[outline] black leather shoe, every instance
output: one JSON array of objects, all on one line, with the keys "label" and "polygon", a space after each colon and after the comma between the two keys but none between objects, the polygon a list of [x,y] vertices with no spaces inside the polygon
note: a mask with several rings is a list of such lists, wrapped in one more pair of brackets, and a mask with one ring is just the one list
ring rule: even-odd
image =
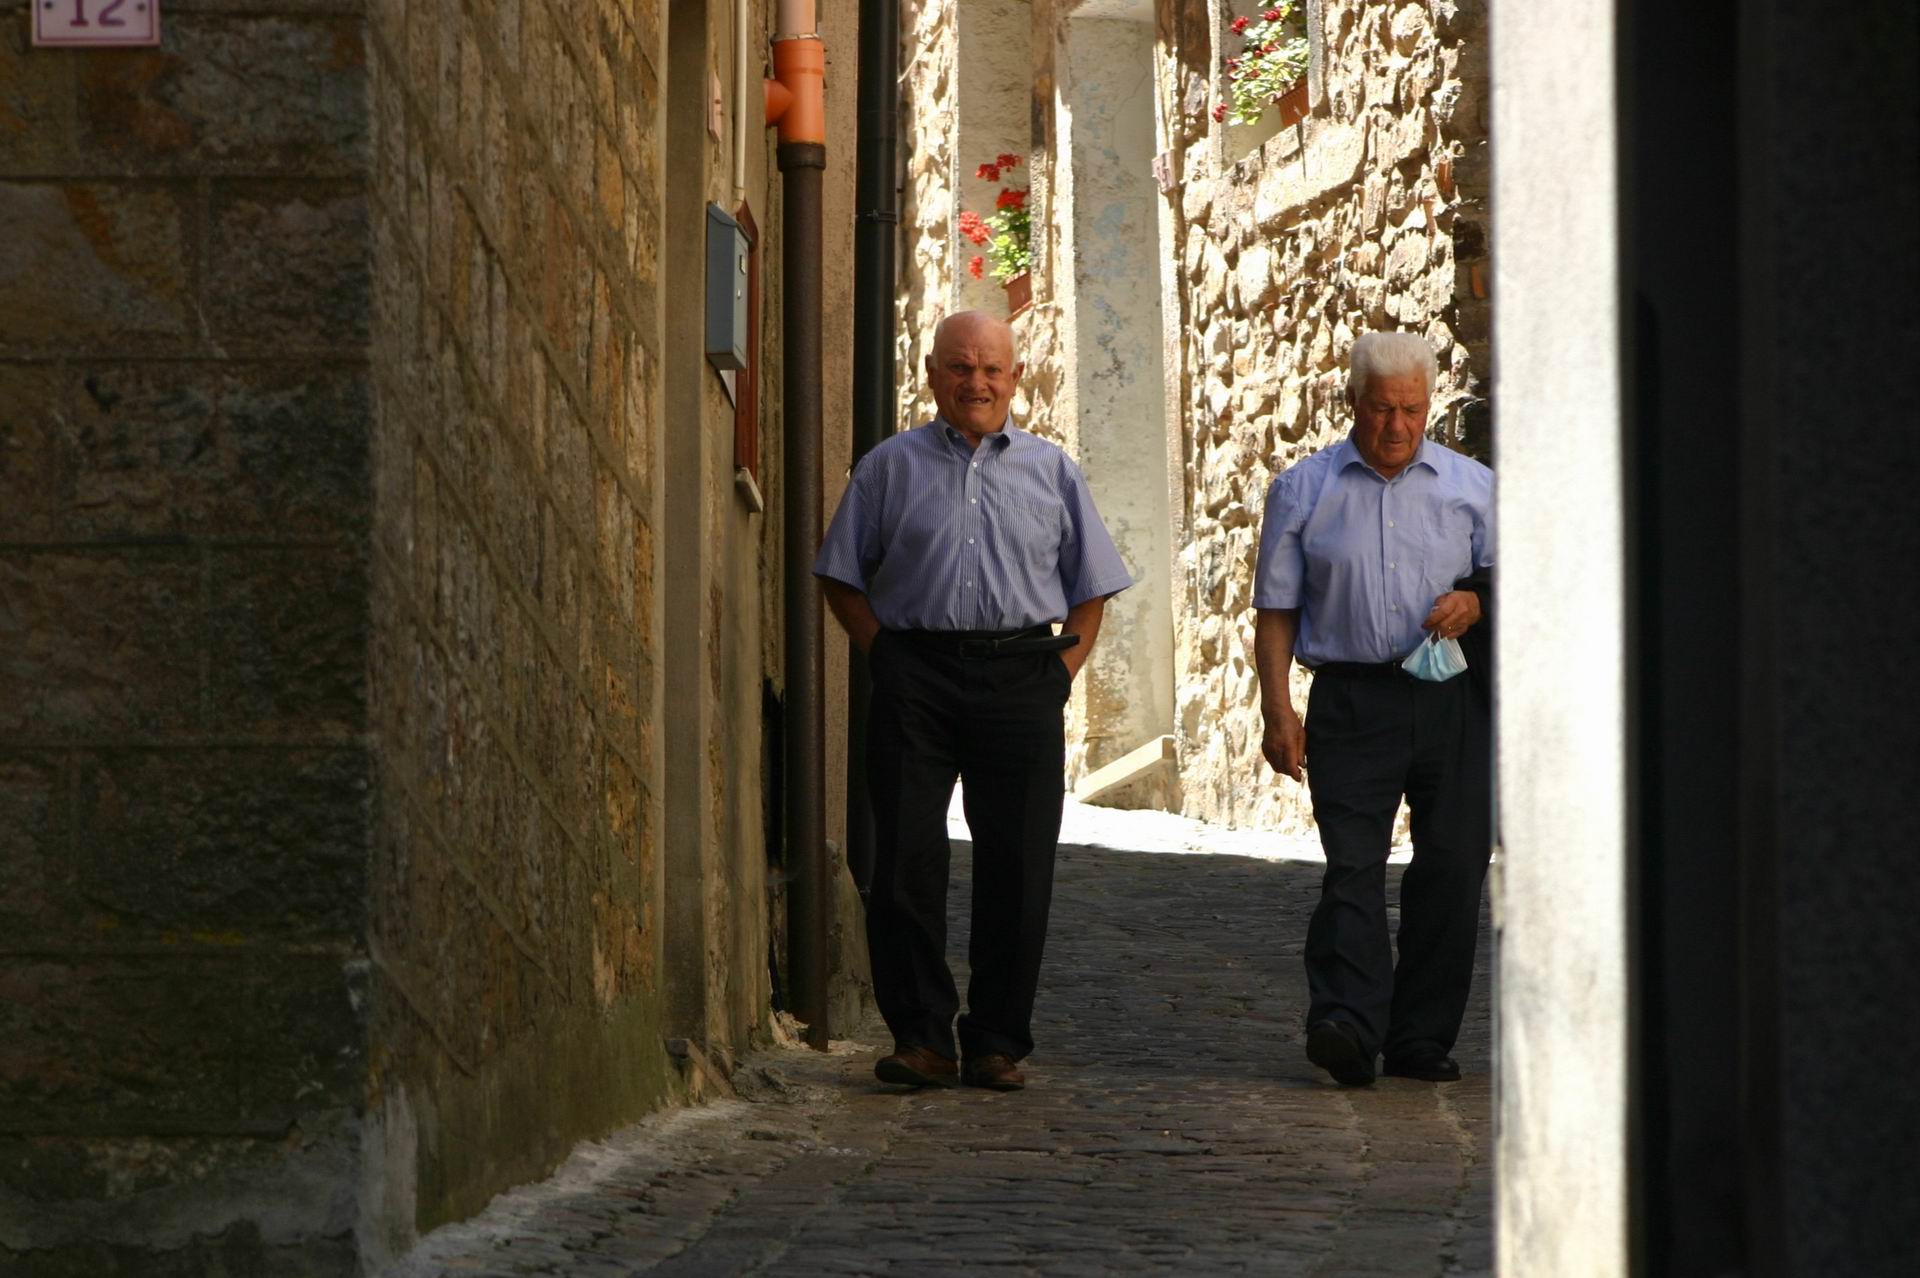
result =
[{"label": "black leather shoe", "polygon": [[1461,1072],[1457,1062],[1449,1056],[1432,1056],[1399,1060],[1387,1057],[1381,1072],[1388,1076],[1408,1078],[1432,1082],[1451,1082],[1460,1080]]},{"label": "black leather shoe", "polygon": [[1306,1053],[1312,1063],[1326,1070],[1343,1086],[1369,1086],[1376,1080],[1373,1057],[1362,1048],[1357,1029],[1345,1022],[1326,1019],[1307,1028]]},{"label": "black leather shoe", "polygon": [[875,1076],[883,1082],[914,1087],[936,1086],[953,1087],[957,1081],[958,1069],[955,1062],[925,1047],[896,1045],[895,1052],[875,1063]]}]

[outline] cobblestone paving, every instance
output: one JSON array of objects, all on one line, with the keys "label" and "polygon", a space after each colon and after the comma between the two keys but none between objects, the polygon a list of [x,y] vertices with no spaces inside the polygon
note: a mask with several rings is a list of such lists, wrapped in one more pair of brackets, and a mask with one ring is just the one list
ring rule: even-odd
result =
[{"label": "cobblestone paving", "polygon": [[[1316,865],[1227,855],[1169,855],[1064,846],[1027,1091],[1002,1095],[967,1089],[907,1093],[875,1082],[870,1067],[888,1041],[877,1024],[862,1028],[867,1048],[831,1055],[784,1049],[748,1056],[733,1076],[743,1098],[664,1114],[580,1151],[553,1181],[501,1197],[482,1217],[431,1234],[396,1272],[407,1276],[970,1273],[1077,1275],[1162,1272],[1388,1276],[1490,1274],[1492,1177],[1488,1025],[1489,961],[1485,919],[1476,997],[1457,1053],[1467,1077],[1449,1086],[1386,1078],[1367,1090],[1337,1089],[1301,1055],[1305,988],[1299,954],[1320,871]],[[965,845],[957,846],[954,903],[967,901]],[[951,950],[965,954],[965,917],[955,918]]]}]

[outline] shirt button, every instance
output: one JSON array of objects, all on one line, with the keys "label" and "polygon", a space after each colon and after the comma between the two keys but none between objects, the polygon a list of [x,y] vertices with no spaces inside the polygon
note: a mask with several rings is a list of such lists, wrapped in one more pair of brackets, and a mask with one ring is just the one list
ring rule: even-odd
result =
[{"label": "shirt button", "polygon": [[975,544],[975,540],[972,536],[967,539],[967,544],[971,545]]},{"label": "shirt button", "polygon": [[1389,520],[1387,524],[1389,528],[1395,527],[1394,521]]},{"label": "shirt button", "polygon": [[970,588],[973,586],[973,582],[970,579],[965,582],[966,587]]},{"label": "shirt button", "polygon": [[970,504],[978,504],[978,498],[970,498]]}]

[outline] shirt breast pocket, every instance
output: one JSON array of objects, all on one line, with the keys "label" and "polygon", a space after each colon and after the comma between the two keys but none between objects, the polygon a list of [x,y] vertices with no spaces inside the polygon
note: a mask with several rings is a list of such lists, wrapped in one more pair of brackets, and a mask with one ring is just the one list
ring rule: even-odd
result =
[{"label": "shirt breast pocket", "polygon": [[1450,589],[1453,582],[1468,575],[1472,568],[1472,518],[1466,510],[1457,506],[1443,506],[1431,512],[1423,524],[1424,557],[1427,578],[1441,591]]},{"label": "shirt breast pocket", "polygon": [[998,548],[1010,563],[1019,565],[1037,576],[1046,577],[1056,573],[1064,538],[1064,523],[1062,513],[1057,506],[1049,506],[1015,497],[1003,496],[994,504],[998,518],[994,536]]}]

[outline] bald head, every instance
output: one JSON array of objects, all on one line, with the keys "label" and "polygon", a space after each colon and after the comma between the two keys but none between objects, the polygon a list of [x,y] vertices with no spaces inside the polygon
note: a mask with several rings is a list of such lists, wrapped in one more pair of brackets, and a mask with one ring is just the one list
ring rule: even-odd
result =
[{"label": "bald head", "polygon": [[935,330],[932,352],[925,358],[928,382],[943,419],[977,443],[981,436],[1002,430],[1023,366],[1015,361],[1012,328],[1003,320],[981,311],[963,311],[944,318]]},{"label": "bald head", "polygon": [[936,327],[933,344],[933,354],[936,359],[946,349],[956,345],[982,345],[992,348],[1003,348],[1006,363],[1012,364],[1014,338],[1011,326],[1003,320],[979,309],[954,313],[942,319]]}]

